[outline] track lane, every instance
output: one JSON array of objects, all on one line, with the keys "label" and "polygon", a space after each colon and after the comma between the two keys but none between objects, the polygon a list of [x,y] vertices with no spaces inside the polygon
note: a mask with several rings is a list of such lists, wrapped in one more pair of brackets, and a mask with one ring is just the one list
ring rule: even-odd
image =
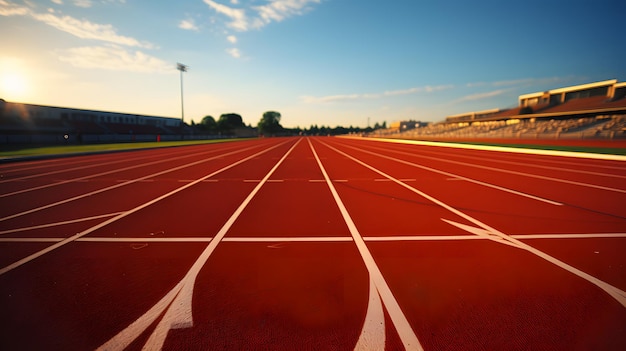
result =
[{"label": "track lane", "polygon": [[[614,339],[621,329],[620,325],[623,325],[624,319],[626,315],[624,312],[624,307],[619,305],[616,300],[612,299],[608,294],[604,293],[599,289],[570,274],[559,267],[553,266],[549,269],[554,272],[558,272],[561,276],[566,277],[567,275],[567,280],[577,280],[580,287],[585,286],[585,289],[576,289],[576,293],[571,300],[563,301],[559,302],[574,306],[581,303],[589,307],[598,302],[596,298],[605,300],[605,305],[600,313],[606,313],[610,311],[613,317],[608,320],[604,320],[603,323],[606,323],[605,328],[612,331],[611,338],[611,342],[616,342],[616,344],[624,344],[624,338]],[[543,291],[539,288],[539,293],[536,294],[532,301],[530,301],[530,306],[518,306],[514,308],[520,313],[528,307],[537,306],[541,306],[544,295],[549,293]],[[530,260],[546,267],[550,266],[551,263],[545,261],[538,257],[524,253],[526,255],[530,256]],[[513,269],[525,269],[524,267],[530,265],[520,260],[514,261],[510,263],[513,267]],[[503,292],[506,297],[506,292],[483,291],[483,294],[488,293],[487,296],[491,299],[498,299]],[[577,340],[571,336],[567,337],[562,337],[559,342],[571,343],[571,346],[579,345]],[[396,291],[402,291],[402,288],[406,292],[411,290],[407,290],[407,282],[405,278],[402,282],[402,286],[398,287],[392,284],[392,288]],[[459,347],[460,349],[473,348],[471,341],[469,340],[463,340],[461,346],[451,347],[454,348]],[[532,277],[524,283],[534,287],[539,286],[543,284],[536,281],[536,277]],[[608,336],[603,334],[601,338],[594,340],[586,340],[586,342],[598,342],[597,346],[601,345],[605,347],[606,339],[602,338]],[[528,335],[519,337],[518,341],[527,340],[526,337],[531,338],[533,334],[537,334],[537,330],[527,330]],[[401,268],[405,265],[401,265],[392,270],[397,275],[406,276],[407,272],[402,272]],[[493,245],[499,246],[505,250],[514,250],[510,253],[521,251],[515,248],[507,248],[507,246],[498,245],[490,241],[487,242]],[[519,315],[506,323],[511,326],[520,322]],[[505,283],[508,279],[514,279],[516,278],[504,275],[499,279]],[[404,309],[410,309],[410,307],[402,304],[408,302],[400,297],[400,302]],[[408,316],[417,316],[421,314],[416,311],[408,312]],[[507,344],[497,344],[497,343],[487,348],[499,348]],[[504,331],[496,331],[503,325],[498,325],[496,329],[489,332],[494,333],[501,333]],[[418,321],[412,319],[412,324],[416,329]],[[580,331],[584,333],[586,326],[579,326],[576,328],[581,328]],[[572,318],[579,320],[585,316],[578,315]],[[591,296],[583,291],[585,290],[594,292]],[[537,308],[537,313],[544,312],[543,308]],[[557,326],[552,332],[559,332],[559,327]],[[411,301],[410,297],[413,295],[407,293],[406,297]],[[565,287],[570,283],[561,282],[556,284],[565,284]],[[384,261],[380,261],[384,270],[385,265]],[[392,254],[388,256],[392,259],[396,256]],[[508,340],[507,342],[515,342],[516,339],[512,340]],[[484,346],[477,345],[480,350]],[[408,262],[404,262],[407,266],[405,267],[409,267]],[[512,299],[518,298],[513,294]],[[484,245],[485,242],[476,242]],[[370,244],[371,247],[379,244]],[[388,167],[384,169],[391,169],[394,167]],[[436,251],[442,254],[446,254],[440,251]],[[529,319],[529,325],[533,324]],[[566,306],[564,310],[569,310]],[[468,246],[475,245],[473,244],[468,244]],[[446,349],[451,348],[447,345]],[[389,242],[387,245],[391,245]],[[530,348],[535,348],[531,346]]]},{"label": "track lane", "polygon": [[[462,217],[447,215],[405,190],[323,145],[329,143],[352,155],[354,151],[332,138],[312,138],[312,142],[357,227],[370,234],[363,238],[404,314],[426,350],[449,349],[561,349],[619,349],[626,344],[623,335],[624,309],[603,291],[564,270],[527,252],[486,238],[458,240],[477,236],[440,218],[469,226],[476,224]],[[301,142],[260,188],[199,272],[193,290],[193,302],[194,328],[171,329],[163,340],[165,349],[261,348],[284,349],[319,349],[331,344],[337,349],[351,349],[360,342],[359,333],[370,313],[372,302],[368,274],[352,241],[348,241],[345,227],[316,220],[335,217],[314,162]],[[0,347],[27,335],[18,330],[20,325],[34,331],[25,345],[35,349],[43,339],[48,341],[48,349],[94,349],[141,315],[171,291],[215,233],[236,205],[208,206],[200,209],[180,203],[197,203],[218,197],[238,204],[260,182],[264,174],[281,156],[269,154],[217,175],[108,225],[84,238],[97,240],[127,237],[132,241],[77,241],[0,277],[0,305],[8,303],[7,296],[27,287],[28,292],[13,302],[9,319],[19,322],[1,338]],[[609,277],[611,285],[623,280],[623,271],[610,268],[620,258],[622,237],[600,239],[519,239],[577,267],[592,267],[590,274]],[[357,155],[417,188],[430,191],[440,187],[440,178],[385,163],[363,153]],[[154,183],[190,183],[208,169],[200,166],[155,178]],[[19,316],[20,307],[38,300],[41,310],[27,309],[29,317],[43,313],[43,320],[63,319],[63,311],[77,320],[44,326],[33,319]],[[386,308],[383,314],[387,349],[402,349],[402,341]],[[55,236],[60,228],[69,229],[83,224],[74,223],[16,233],[7,236],[24,237]],[[484,190],[475,192],[514,205],[499,209],[502,214],[529,206],[510,196],[485,194]],[[130,343],[130,349],[139,349],[150,340],[155,323]],[[290,213],[283,224],[269,223],[263,214],[273,210]],[[0,243],[10,251],[22,245],[50,245],[41,243]],[[384,241],[391,236],[420,237],[428,240]],[[54,297],[70,286],[76,290],[59,301]],[[588,228],[623,229],[619,221],[602,228],[590,223]],[[602,254],[592,254],[603,262],[589,264],[591,247]],[[546,229],[533,218],[531,228]],[[449,180],[459,186],[456,191],[466,191],[462,182]],[[194,243],[166,239],[196,239]],[[582,215],[580,222],[594,222]],[[489,216],[479,217],[490,225]],[[123,278],[131,273],[133,283]],[[128,271],[127,263],[138,266]],[[92,301],[103,305],[90,308]],[[408,206],[393,204],[399,200]],[[36,275],[40,281],[28,280]]]}]

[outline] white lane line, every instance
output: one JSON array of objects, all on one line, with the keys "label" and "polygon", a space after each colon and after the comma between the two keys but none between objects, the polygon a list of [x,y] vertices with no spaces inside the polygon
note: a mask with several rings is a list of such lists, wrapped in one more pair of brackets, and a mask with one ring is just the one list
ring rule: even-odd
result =
[{"label": "white lane line", "polygon": [[[56,182],[35,187],[12,192],[10,193],[0,194],[0,198],[6,197],[51,187],[64,184],[82,181],[93,178],[129,170],[166,162],[173,160],[177,160],[201,155],[215,153],[215,150],[210,150],[212,151],[193,154],[185,155],[179,157],[171,158],[161,158],[155,161],[145,163],[137,164],[130,166],[99,173],[77,178],[66,180]],[[150,178],[151,177],[144,177],[140,179],[143,180]]]},{"label": "white lane line", "polygon": [[[193,327],[192,306],[193,291],[197,275],[219,243],[236,220],[259,190],[294,148],[300,143],[299,139],[274,166],[257,186],[251,192],[231,216],[198,258],[184,277],[163,299],[172,296],[171,303],[153,307],[136,321],[115,336],[97,350],[123,350],[148,328],[158,316],[165,312],[161,320],[156,327],[143,348],[147,350],[161,350],[170,329]],[[127,330],[132,327],[132,332]],[[143,322],[138,324],[139,320]]]},{"label": "white lane line", "polygon": [[518,247],[532,253],[541,258],[586,280],[602,289],[619,302],[624,307],[626,307],[626,292],[582,271],[535,248],[501,232],[449,205],[409,185],[398,180],[378,169],[325,143],[321,143],[341,154],[351,159],[355,162],[381,175],[393,180],[397,184],[417,194],[459,216],[474,224],[480,228],[472,228],[472,227],[445,220],[444,221],[477,235],[484,235],[490,239],[494,236],[500,237],[499,242]]},{"label": "white lane line", "polygon": [[[22,181],[28,179],[40,177],[47,177],[51,175],[62,173],[72,172],[85,169],[104,166],[110,165],[118,163],[134,161],[139,160],[146,159],[146,157],[136,157],[131,159],[124,159],[106,162],[99,162],[82,166],[67,168],[51,171],[41,173],[37,173],[17,178],[13,178],[2,180],[0,180],[0,183],[10,182],[17,181]],[[49,167],[49,165],[45,165],[41,167],[35,167],[25,168],[26,170],[40,168],[45,167]],[[79,162],[74,163],[84,163],[84,161]]]},{"label": "white lane line", "polygon": [[192,183],[187,184],[165,194],[130,210],[122,213],[99,224],[67,238],[46,248],[17,261],[1,269],[0,270],[0,276],[47,253],[52,251],[62,246],[97,230],[107,225],[127,216],[151,205],[188,188],[204,180],[212,177],[224,171],[234,167],[251,159],[253,157],[264,153],[286,143],[285,142],[263,150],[251,156],[244,158],[203,177]]},{"label": "white lane line", "polygon": [[385,327],[384,310],[380,298],[374,282],[370,277],[369,298],[365,321],[360,335],[354,350],[357,351],[384,350],[385,348]]},{"label": "white lane line", "polygon": [[249,242],[247,243],[256,242],[347,242],[352,241],[352,237],[228,237],[221,240],[227,242]]},{"label": "white lane line", "polygon": [[269,183],[281,183],[285,181],[282,179],[270,179],[266,181]]},{"label": "white lane line", "polygon": [[243,182],[246,183],[258,183],[262,180],[254,179],[244,179]]},{"label": "white lane line", "polygon": [[626,238],[626,233],[588,233],[586,234],[583,233],[579,234],[527,234],[509,235],[512,237],[518,239],[560,239],[564,238],[569,239],[575,239],[598,238]]},{"label": "white lane line", "polygon": [[15,233],[26,231],[39,229],[58,226],[86,221],[103,218],[115,216],[120,214],[124,212],[115,212],[113,213],[105,214],[101,215],[70,220],[58,222],[39,225],[33,226],[0,231],[0,235],[10,234]]},{"label": "white lane line", "polygon": [[309,182],[316,183],[320,182],[325,183],[325,180],[321,179],[312,179],[308,180]]},{"label": "white lane line", "polygon": [[330,181],[334,182],[348,182],[348,180],[346,179],[335,179]]},{"label": "white lane line", "polygon": [[[138,242],[161,243],[204,243],[209,242],[214,238],[210,237],[93,237],[83,237],[75,240],[76,242],[109,243],[134,243]],[[249,243],[298,242],[349,242],[353,241],[353,237],[224,237],[221,242]],[[385,236],[363,237],[363,241],[370,242],[426,241],[489,240],[487,237],[475,235],[427,235],[415,236],[407,235],[405,236]],[[510,237],[523,240],[530,239],[590,239],[613,238],[626,238],[626,233],[567,233],[563,234],[522,234],[510,235]],[[66,238],[54,237],[5,237],[0,239],[0,242],[43,242],[59,242]]]},{"label": "white lane line", "polygon": [[[480,165],[472,163],[468,163],[459,161],[455,161],[447,159],[431,157],[428,156],[411,154],[412,156],[435,160],[455,164],[482,169],[509,174],[518,175],[523,177],[527,177],[556,182],[579,186],[592,188],[621,193],[626,193],[626,190],[593,184],[585,183],[563,179],[539,175],[528,173],[509,170],[487,166]],[[394,151],[396,153],[404,154],[404,152]],[[626,160],[626,156],[623,156],[625,161]]]},{"label": "white lane line", "polygon": [[463,240],[474,240],[485,239],[480,237],[471,235],[434,235],[412,236],[406,235],[408,236],[398,236],[366,237],[362,238],[366,241],[371,242],[383,242],[406,241],[440,241]]},{"label": "white lane line", "polygon": [[423,350],[423,348],[409,323],[399,305],[363,239],[336,190],[333,183],[330,178],[316,152],[310,140],[306,138],[321,171],[349,230],[365,264],[368,270],[371,279],[374,283],[377,290],[385,306],[397,332],[406,350]]},{"label": "white lane line", "polygon": [[[616,174],[606,173],[561,167],[543,165],[532,163],[527,163],[506,160],[497,158],[498,159],[490,158],[489,161],[496,163],[527,167],[544,169],[583,174],[595,175],[599,176],[615,178],[626,178],[626,176]],[[479,157],[461,154],[455,155],[455,157],[473,160],[485,161],[485,157]],[[579,164],[568,162],[557,162],[554,160],[545,160],[551,163],[573,165],[581,166]],[[624,170],[624,167],[617,167],[594,165],[591,167],[600,167],[610,169]],[[443,152],[432,152],[428,151],[426,152],[432,155],[450,156]],[[394,153],[404,153],[394,149]],[[413,156],[422,157],[422,155],[410,154]]]},{"label": "white lane line", "polygon": [[[70,202],[114,189],[134,183],[138,182],[142,180],[155,177],[199,164],[214,160],[217,156],[216,156],[186,164],[172,168],[125,182],[114,185],[70,198],[32,209],[4,217],[0,218],[0,222],[29,214]],[[252,149],[257,147],[253,146],[244,149],[232,151],[224,155],[231,155]]]},{"label": "white lane line", "polygon": [[447,176],[447,181],[453,181],[464,180],[479,185],[487,187],[520,196],[557,206],[562,206],[562,203],[554,201],[537,196],[512,189],[466,177],[456,174],[429,167],[411,162],[377,153],[345,145],[347,147],[353,149],[376,156],[394,161],[400,163],[432,172]]}]

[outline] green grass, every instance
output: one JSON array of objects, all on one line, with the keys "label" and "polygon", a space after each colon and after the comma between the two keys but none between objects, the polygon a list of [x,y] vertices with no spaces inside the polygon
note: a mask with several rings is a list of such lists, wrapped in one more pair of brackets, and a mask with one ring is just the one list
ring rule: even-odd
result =
[{"label": "green grass", "polygon": [[587,147],[589,146],[569,146],[549,145],[531,144],[499,143],[477,142],[454,142],[459,144],[482,145],[508,147],[519,148],[562,151],[594,153],[601,154],[622,155],[626,155],[626,148]]},{"label": "green grass", "polygon": [[39,147],[27,146],[15,147],[5,151],[0,151],[0,158],[10,158],[36,156],[68,155],[95,152],[120,151],[153,148],[170,147],[192,145],[216,143],[228,142],[243,139],[215,139],[211,140],[175,141],[151,142],[123,143],[100,144],[78,145],[46,146]]}]

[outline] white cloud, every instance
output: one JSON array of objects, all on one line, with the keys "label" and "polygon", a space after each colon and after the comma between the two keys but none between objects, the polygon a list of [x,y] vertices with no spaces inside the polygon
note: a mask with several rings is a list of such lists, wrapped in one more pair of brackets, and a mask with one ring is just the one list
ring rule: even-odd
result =
[{"label": "white cloud", "polygon": [[93,2],[90,0],[74,0],[74,5],[78,7],[85,8],[89,8],[93,6]]},{"label": "white cloud", "polygon": [[264,24],[268,24],[274,21],[279,22],[289,17],[297,15],[302,15],[305,11],[310,9],[310,4],[319,4],[321,0],[271,0],[267,5],[252,7],[258,14]]},{"label": "white cloud", "polygon": [[234,58],[239,58],[241,57],[241,53],[239,49],[235,48],[230,48],[225,51]]},{"label": "white cloud", "polygon": [[51,0],[52,2],[56,4],[61,5],[63,4],[63,1],[61,0]]},{"label": "white cloud", "polygon": [[117,45],[109,45],[105,46],[92,46],[73,48],[58,52],[58,57],[61,61],[66,62],[76,67],[85,68],[90,68],[119,71],[127,71],[145,73],[171,73],[175,72],[175,67],[169,63],[140,51],[132,51]]},{"label": "white cloud", "polygon": [[302,96],[301,100],[306,103],[311,104],[321,104],[337,102],[341,102],[359,100],[378,99],[386,97],[398,96],[422,93],[430,93],[450,89],[454,87],[453,85],[442,85],[438,86],[433,86],[415,87],[407,89],[395,90],[375,93],[353,94],[334,95],[318,97],[312,96]]},{"label": "white cloud", "polygon": [[148,42],[141,42],[134,38],[117,34],[116,28],[109,24],[100,24],[91,22],[87,20],[80,20],[70,16],[63,16],[57,15],[53,12],[43,13],[34,12],[31,8],[10,3],[4,0],[0,0],[0,16],[29,16],[37,21],[42,22],[59,30],[83,39],[91,39],[116,44],[134,47],[149,48],[154,48],[154,45]]},{"label": "white cloud", "polygon": [[237,37],[233,35],[229,35],[228,37],[227,35],[227,39],[230,43],[234,44],[237,43]]},{"label": "white cloud", "polygon": [[[311,9],[313,4],[319,4],[322,0],[270,0],[267,4],[259,6],[251,6],[247,8],[238,8],[225,5],[212,0],[203,0],[206,4],[220,14],[224,15],[230,19],[227,26],[238,31],[244,32],[253,29],[258,29],[272,22],[279,22],[287,18],[302,14]],[[231,5],[238,5],[240,1],[234,0],[230,0]],[[254,14],[251,16],[247,15],[250,12]]]},{"label": "white cloud", "polygon": [[79,20],[70,16],[57,16],[53,14],[41,14],[31,13],[32,17],[39,21],[43,22],[57,29],[68,33],[83,39],[93,39],[116,44],[146,48],[154,48],[153,44],[146,42],[141,42],[131,37],[123,36],[116,33],[116,29],[111,24],[99,24],[84,20]]},{"label": "white cloud", "polygon": [[229,7],[211,0],[205,0],[203,1],[217,12],[226,16],[230,18],[231,22],[226,25],[236,30],[241,31],[245,31],[249,30],[249,25],[248,20],[244,11],[246,10]]},{"label": "white cloud", "polygon": [[3,16],[21,16],[26,15],[30,13],[30,9],[29,8],[24,6],[11,3],[8,2],[3,0],[0,0],[0,15]]},{"label": "white cloud", "polygon": [[199,28],[195,23],[193,19],[188,19],[186,20],[182,20],[179,25],[178,28],[186,30],[199,31]]}]

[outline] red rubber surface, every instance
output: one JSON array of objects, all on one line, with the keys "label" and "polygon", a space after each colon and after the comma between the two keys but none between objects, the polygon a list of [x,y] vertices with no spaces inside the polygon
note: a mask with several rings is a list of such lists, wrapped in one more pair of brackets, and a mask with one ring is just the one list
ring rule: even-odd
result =
[{"label": "red rubber surface", "polygon": [[[626,291],[626,163],[619,161],[514,154],[322,137],[318,138],[264,139],[243,142],[27,162],[0,165],[0,350],[86,350],[99,348],[147,314],[154,317],[125,340],[130,350],[153,346],[151,336],[177,307],[179,299],[153,311],[163,297],[184,296],[179,283],[191,283],[193,327],[165,329],[162,350],[354,350],[368,318],[381,323],[385,350],[403,349],[407,336],[413,334],[424,350],[626,350],[626,307],[606,290]],[[371,278],[382,301],[383,316],[369,315]],[[206,248],[211,248],[195,279],[185,277]],[[317,155],[346,211],[342,213],[316,159]],[[408,322],[409,331],[398,326],[402,317]],[[374,266],[383,278],[367,273]],[[591,275],[588,280],[573,270]],[[356,245],[362,236],[365,247]],[[346,223],[347,214],[355,227]]]}]

